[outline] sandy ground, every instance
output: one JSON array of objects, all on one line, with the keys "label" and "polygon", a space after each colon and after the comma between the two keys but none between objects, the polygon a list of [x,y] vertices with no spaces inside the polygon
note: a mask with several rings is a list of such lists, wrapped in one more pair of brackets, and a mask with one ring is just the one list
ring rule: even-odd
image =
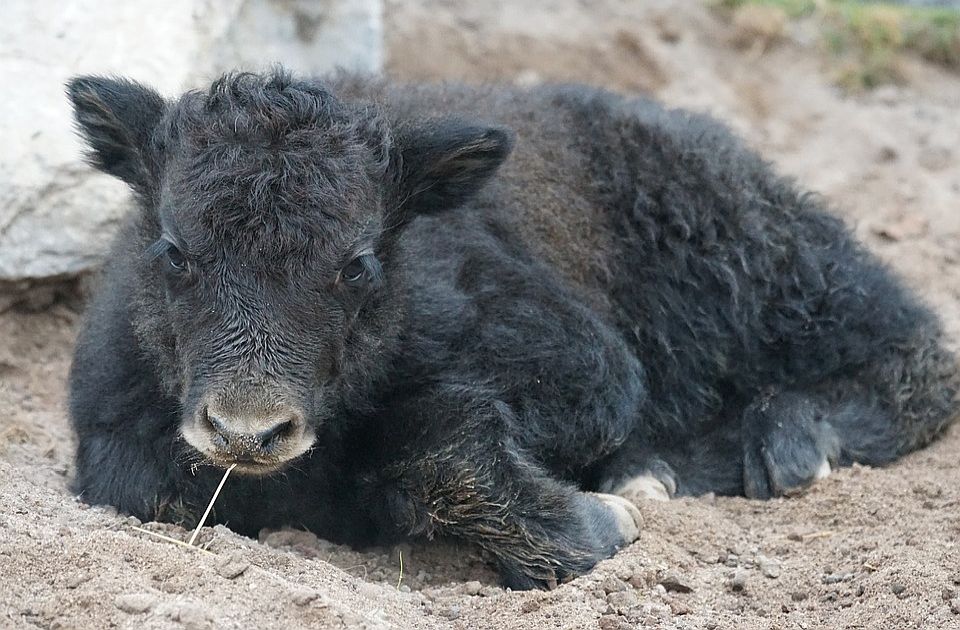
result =
[{"label": "sandy ground", "polygon": [[[256,542],[219,527],[202,533],[204,553],[180,548],[135,531],[138,522],[106,509],[86,507],[65,489],[71,470],[72,445],[64,411],[64,384],[80,303],[66,299],[38,313],[16,308],[0,316],[0,628],[464,628],[530,629],[553,628],[960,628],[960,430],[887,470],[856,468],[839,471],[800,498],[763,502],[713,497],[641,504],[645,525],[639,541],[589,574],[550,592],[516,593],[499,589],[494,575],[471,548],[408,545],[362,553],[329,544],[301,531],[264,532]],[[628,91],[649,90],[670,104],[709,111],[731,122],[746,139],[807,186],[823,193],[869,245],[916,286],[942,315],[953,338],[960,341],[960,78],[926,65],[911,65],[909,85],[846,98],[830,86],[830,73],[808,28],[798,25],[783,41],[754,43],[739,29],[690,1],[466,3],[424,0],[387,4],[391,75],[410,80],[453,78],[531,82],[549,80],[585,81]],[[150,523],[144,527],[183,539],[186,531]]]}]

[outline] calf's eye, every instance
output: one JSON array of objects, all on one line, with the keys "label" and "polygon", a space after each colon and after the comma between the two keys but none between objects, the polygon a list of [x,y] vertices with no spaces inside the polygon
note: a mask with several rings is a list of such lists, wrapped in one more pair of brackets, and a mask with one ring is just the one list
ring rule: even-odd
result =
[{"label": "calf's eye", "polygon": [[341,270],[340,277],[343,282],[349,285],[354,286],[361,284],[367,276],[367,267],[364,260],[365,256],[356,257]]},{"label": "calf's eye", "polygon": [[166,251],[166,256],[169,264],[175,271],[182,271],[187,267],[187,262],[184,256],[180,250],[171,244],[168,247]]}]

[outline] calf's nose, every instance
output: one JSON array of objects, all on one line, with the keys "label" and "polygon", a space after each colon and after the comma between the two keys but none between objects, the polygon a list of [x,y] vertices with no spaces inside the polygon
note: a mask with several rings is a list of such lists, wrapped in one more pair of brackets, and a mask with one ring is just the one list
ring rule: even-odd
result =
[{"label": "calf's nose", "polygon": [[268,454],[275,446],[294,433],[297,420],[293,418],[259,422],[255,428],[245,426],[241,428],[237,427],[237,423],[212,413],[208,410],[206,414],[206,419],[213,433],[212,440],[215,447],[236,456],[250,456]]}]

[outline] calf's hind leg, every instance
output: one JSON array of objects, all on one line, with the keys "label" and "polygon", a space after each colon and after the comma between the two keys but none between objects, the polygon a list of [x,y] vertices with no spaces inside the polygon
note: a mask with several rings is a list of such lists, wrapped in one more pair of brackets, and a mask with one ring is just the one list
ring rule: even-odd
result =
[{"label": "calf's hind leg", "polygon": [[392,431],[392,444],[383,444],[376,450],[385,454],[381,466],[364,476],[375,523],[384,535],[453,537],[476,544],[495,557],[504,584],[515,589],[546,588],[589,571],[595,564],[638,537],[640,516],[634,505],[619,497],[578,491],[574,486],[552,478],[510,438],[517,420],[507,405],[492,399],[463,398],[462,388],[434,391],[393,408],[404,426],[420,429]]},{"label": "calf's hind leg", "polygon": [[784,494],[803,487],[830,470],[827,465],[849,465],[855,462],[877,466],[885,465],[931,441],[957,416],[958,370],[955,356],[944,348],[939,329],[920,326],[906,341],[879,346],[869,365],[849,377],[833,380],[806,393],[778,392],[759,397],[743,414],[745,494],[761,498]]}]

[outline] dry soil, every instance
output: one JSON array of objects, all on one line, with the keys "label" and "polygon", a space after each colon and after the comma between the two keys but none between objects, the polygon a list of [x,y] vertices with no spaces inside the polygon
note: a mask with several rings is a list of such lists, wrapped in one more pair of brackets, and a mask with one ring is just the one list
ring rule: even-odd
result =
[{"label": "dry soil", "polygon": [[[960,430],[954,429],[943,440],[887,469],[852,468],[837,472],[799,498],[764,502],[712,497],[640,504],[645,523],[640,540],[589,574],[552,591],[519,593],[502,590],[480,556],[468,548],[415,544],[359,553],[296,531],[264,532],[256,542],[219,527],[205,530],[200,538],[207,553],[184,549],[136,531],[137,522],[107,509],[87,507],[67,491],[73,446],[64,411],[64,386],[80,303],[66,299],[40,311],[18,308],[0,314],[0,627],[23,628],[448,628],[513,630],[551,628],[960,628]],[[782,33],[746,28],[691,1],[468,2],[420,1],[387,3],[388,74],[407,80],[465,79],[471,81],[582,81],[626,91],[648,90],[669,104],[711,112],[727,121],[783,170],[824,195],[862,238],[940,312],[954,340],[960,340],[960,78],[920,62],[907,64],[908,84],[852,96],[833,88],[830,67],[809,24],[789,25]],[[186,533],[168,525],[146,524],[149,529],[182,539]]]}]

